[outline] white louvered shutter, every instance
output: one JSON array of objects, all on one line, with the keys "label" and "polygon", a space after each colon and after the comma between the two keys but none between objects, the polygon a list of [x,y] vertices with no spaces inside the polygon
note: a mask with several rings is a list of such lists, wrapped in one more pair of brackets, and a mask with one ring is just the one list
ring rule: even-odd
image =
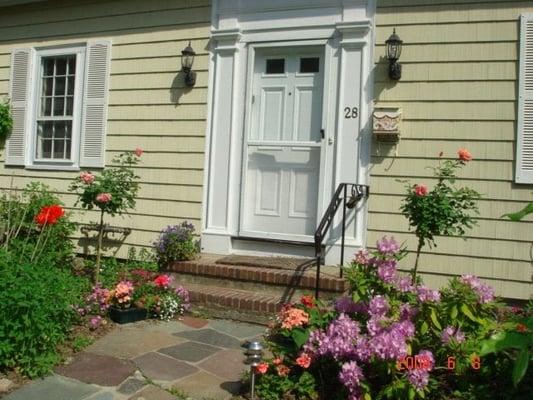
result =
[{"label": "white louvered shutter", "polygon": [[533,183],[533,14],[521,15],[521,28],[519,82],[519,92],[518,113],[517,154],[516,177],[516,183]]},{"label": "white louvered shutter", "polygon": [[6,144],[6,154],[5,165],[25,165],[25,156],[27,137],[27,131],[29,124],[27,120],[30,105],[31,71],[33,49],[16,49],[12,51],[11,60],[11,73],[10,90],[11,110],[13,121],[13,126],[11,134]]},{"label": "white louvered shutter", "polygon": [[111,42],[105,41],[96,41],[87,43],[87,59],[84,92],[82,127],[80,158],[80,166],[84,167],[101,168],[105,166],[105,144],[107,113],[107,105],[109,78]]}]

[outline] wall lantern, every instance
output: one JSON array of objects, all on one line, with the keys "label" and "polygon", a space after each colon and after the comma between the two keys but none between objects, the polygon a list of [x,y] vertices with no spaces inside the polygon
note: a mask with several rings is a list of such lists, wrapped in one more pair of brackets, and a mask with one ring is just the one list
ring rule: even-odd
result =
[{"label": "wall lantern", "polygon": [[392,35],[386,40],[386,46],[387,58],[389,61],[389,78],[393,80],[399,80],[401,77],[401,64],[397,62],[399,59],[401,54],[402,46],[403,41],[400,38],[396,33],[394,28]]},{"label": "wall lantern", "polygon": [[189,42],[188,46],[182,50],[182,56],[181,60],[182,66],[182,70],[185,74],[185,82],[186,86],[191,87],[195,85],[196,81],[196,72],[191,70],[194,62],[195,52],[191,46],[191,43]]}]

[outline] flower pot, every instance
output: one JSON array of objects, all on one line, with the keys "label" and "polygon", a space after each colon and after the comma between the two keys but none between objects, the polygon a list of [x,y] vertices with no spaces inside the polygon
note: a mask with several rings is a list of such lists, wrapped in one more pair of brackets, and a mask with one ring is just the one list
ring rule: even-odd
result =
[{"label": "flower pot", "polygon": [[109,307],[109,316],[111,320],[119,324],[122,324],[134,322],[146,319],[147,317],[147,310],[142,308],[130,307],[132,308],[123,309],[113,306]]}]

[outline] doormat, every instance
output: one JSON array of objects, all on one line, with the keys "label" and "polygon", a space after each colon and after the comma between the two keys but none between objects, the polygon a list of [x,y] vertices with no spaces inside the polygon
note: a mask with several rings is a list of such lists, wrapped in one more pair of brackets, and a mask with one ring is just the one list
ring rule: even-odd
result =
[{"label": "doormat", "polygon": [[314,266],[315,260],[310,258],[274,257],[262,257],[238,255],[229,255],[216,260],[217,264],[233,265],[268,268],[292,270],[306,270]]}]

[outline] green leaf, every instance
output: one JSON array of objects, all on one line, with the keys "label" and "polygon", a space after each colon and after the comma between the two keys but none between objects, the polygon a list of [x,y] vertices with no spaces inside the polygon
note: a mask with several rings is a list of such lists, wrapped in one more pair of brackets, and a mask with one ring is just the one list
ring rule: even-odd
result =
[{"label": "green leaf", "polygon": [[470,309],[466,304],[462,304],[461,307],[461,312],[471,320],[476,323],[480,321],[475,317]]},{"label": "green leaf", "polygon": [[372,400],[372,398],[370,394],[369,393],[365,393],[364,396],[364,400]]},{"label": "green leaf", "polygon": [[450,311],[450,316],[452,319],[456,319],[456,318],[458,314],[458,309],[456,305],[453,305],[453,306]]},{"label": "green leaf", "polygon": [[309,331],[301,329],[302,328],[296,328],[291,331],[291,335],[293,340],[298,348],[302,346],[307,342],[309,335]]},{"label": "green leaf", "polygon": [[432,321],[436,328],[437,328],[440,330],[442,330],[442,328],[438,320],[435,309],[433,307],[431,310],[430,317]]},{"label": "green leaf", "polygon": [[421,326],[421,330],[420,330],[422,335],[426,334],[428,330],[428,325],[426,321],[424,321]]},{"label": "green leaf", "polygon": [[490,338],[482,342],[482,345],[480,353],[481,356],[491,353],[511,348],[522,349],[526,349],[527,350],[529,342],[528,337],[519,333],[515,332],[501,332],[494,335]]},{"label": "green leaf", "polygon": [[513,221],[519,221],[525,217],[526,215],[531,214],[533,213],[533,203],[529,203],[526,207],[519,211],[514,213],[505,214],[501,217],[507,217]]},{"label": "green leaf", "polygon": [[415,389],[413,387],[409,387],[408,394],[408,399],[410,400],[414,400],[416,395]]},{"label": "green leaf", "polygon": [[529,354],[527,348],[523,348],[518,354],[517,358],[514,365],[512,376],[514,386],[516,387],[523,377],[524,377],[528,367],[529,359]]}]

